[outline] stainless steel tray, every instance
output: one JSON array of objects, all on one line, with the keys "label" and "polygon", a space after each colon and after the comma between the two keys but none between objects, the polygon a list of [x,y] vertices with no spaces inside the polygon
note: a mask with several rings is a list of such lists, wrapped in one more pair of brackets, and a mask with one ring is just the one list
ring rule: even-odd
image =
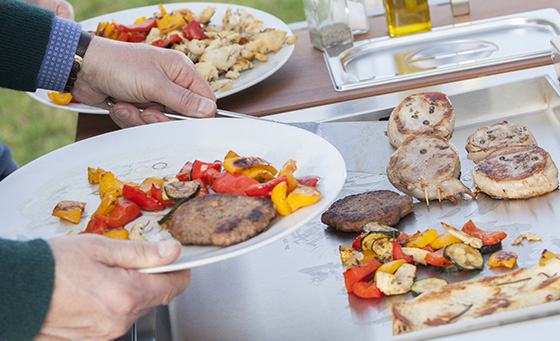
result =
[{"label": "stainless steel tray", "polygon": [[550,42],[553,37],[560,35],[560,14],[554,9],[545,9],[467,23],[436,28],[429,32],[393,38],[385,37],[355,42],[353,46],[335,56],[323,54],[334,86],[337,91],[344,91],[442,74],[546,56],[551,54]]},{"label": "stainless steel tray", "polygon": [[[193,269],[191,286],[168,306],[168,321],[159,325],[175,340],[279,340],[392,339],[391,305],[395,302],[411,299],[410,294],[374,300],[363,300],[346,293],[342,274],[344,270],[339,258],[338,247],[352,242],[356,234],[341,233],[325,227],[318,217],[291,235],[267,247],[233,259]],[[537,263],[542,249],[560,252],[560,192],[557,190],[544,196],[525,200],[494,200],[482,194],[475,200],[464,198],[456,206],[447,201],[429,205],[416,200],[415,211],[396,226],[407,234],[433,227],[442,232],[440,221],[459,228],[471,218],[482,229],[503,230],[509,233],[503,248],[515,251],[519,256],[518,267],[529,267]],[[506,120],[528,125],[541,146],[550,152],[556,163],[560,166],[560,89],[551,76],[545,75],[488,87],[480,79],[476,90],[449,94],[457,114],[456,131],[452,139],[460,154],[462,165],[462,180],[472,188],[471,172],[474,164],[466,158],[465,143],[467,136],[483,125]],[[341,152],[347,164],[348,178],[340,197],[378,189],[394,189],[387,179],[385,168],[393,151],[385,135],[387,121],[383,121],[402,98],[388,97],[390,101],[381,106],[371,106],[368,112],[347,113],[320,123],[317,132],[335,145]],[[500,338],[517,339],[519,335],[534,333],[530,325],[520,330],[517,322],[560,314],[559,301],[404,335],[397,340],[428,339],[468,336],[472,330],[500,326]],[[451,282],[474,277],[499,274],[500,270],[492,270],[487,267],[481,272],[444,276],[431,269],[419,269],[418,278],[433,276],[445,277]],[[519,246],[510,245],[517,235],[526,232],[542,235],[542,242],[524,242]],[[544,335],[557,329],[558,318],[538,331]],[[274,116],[280,120],[282,114]]]}]

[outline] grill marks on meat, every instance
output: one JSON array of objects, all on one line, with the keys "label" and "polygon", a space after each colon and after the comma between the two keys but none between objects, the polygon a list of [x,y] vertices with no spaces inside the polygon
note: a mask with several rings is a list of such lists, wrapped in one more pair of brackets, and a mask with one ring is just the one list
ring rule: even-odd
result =
[{"label": "grill marks on meat", "polygon": [[388,179],[399,190],[420,200],[425,200],[427,204],[432,200],[448,199],[454,203],[458,200],[452,196],[463,193],[474,197],[473,193],[459,179],[461,167],[457,151],[453,144],[444,138],[431,135],[416,135],[408,138],[395,152],[391,157],[387,170]]},{"label": "grill marks on meat", "polygon": [[272,202],[267,197],[252,197],[223,194],[208,194],[187,201],[174,212],[170,220],[169,231],[173,237],[185,245],[205,245],[228,246],[242,242],[266,230],[277,214]]},{"label": "grill marks on meat", "polygon": [[548,152],[537,146],[512,146],[497,149],[485,157],[478,163],[473,172],[473,179],[475,183],[477,191],[483,192],[493,197],[505,199],[521,199],[528,198],[545,194],[557,189],[559,184],[558,177],[558,170]]},{"label": "grill marks on meat", "polygon": [[321,219],[323,223],[340,231],[349,232],[362,232],[362,226],[371,221],[376,221],[385,225],[394,226],[405,216],[413,212],[413,200],[411,197],[387,190],[380,190],[366,192],[359,194],[350,195],[336,201],[322,214]]},{"label": "grill marks on meat", "polygon": [[468,153],[467,158],[477,163],[490,153],[495,150],[501,147],[520,145],[537,145],[535,138],[527,127],[519,124],[504,121],[502,122],[493,124],[489,126],[485,126],[478,129],[468,137],[467,142],[466,149]]},{"label": "grill marks on meat", "polygon": [[440,136],[447,139],[451,138],[454,131],[455,119],[454,109],[448,97],[444,94],[440,92],[428,92],[422,93],[414,94],[405,98],[392,112],[389,119],[387,135],[392,146],[398,148],[408,137],[418,134],[427,134]]}]

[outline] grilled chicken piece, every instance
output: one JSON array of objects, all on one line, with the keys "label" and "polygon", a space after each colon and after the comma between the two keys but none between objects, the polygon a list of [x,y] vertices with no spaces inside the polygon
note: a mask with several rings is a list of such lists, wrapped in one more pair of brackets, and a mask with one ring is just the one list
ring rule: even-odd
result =
[{"label": "grilled chicken piece", "polygon": [[476,191],[485,193],[493,197],[505,199],[521,199],[528,198],[545,194],[557,189],[559,185],[558,174],[558,170],[548,152],[537,146],[510,146],[497,149],[488,155],[475,166],[473,173],[473,177],[476,187]]},{"label": "grilled chicken piece", "polygon": [[430,200],[436,200],[448,199],[454,203],[458,202],[454,195],[465,193],[474,198],[474,194],[459,180],[460,172],[460,162],[457,151],[453,144],[446,139],[440,136],[420,134],[409,137],[395,152],[391,157],[387,170],[388,179],[397,189],[420,200],[425,200],[428,206]]},{"label": "grilled chicken piece", "polygon": [[505,121],[488,126],[481,127],[468,137],[467,142],[466,149],[468,153],[467,158],[477,163],[487,155],[498,148],[503,146],[524,145],[537,145],[537,142],[527,127],[519,124],[518,124]]},{"label": "grilled chicken piece", "polygon": [[387,135],[392,146],[398,148],[409,136],[417,134],[424,134],[437,135],[449,139],[451,138],[454,130],[455,120],[454,109],[449,99],[445,94],[438,92],[425,92],[411,95],[404,99],[392,112],[389,119]]}]

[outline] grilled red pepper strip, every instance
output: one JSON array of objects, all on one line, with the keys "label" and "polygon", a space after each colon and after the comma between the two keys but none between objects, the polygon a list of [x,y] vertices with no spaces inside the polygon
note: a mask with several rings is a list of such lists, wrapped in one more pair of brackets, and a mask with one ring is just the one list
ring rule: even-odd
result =
[{"label": "grilled red pepper strip", "polygon": [[109,229],[108,228],[107,224],[101,220],[97,219],[96,219],[95,215],[94,218],[89,221],[86,228],[82,233],[87,233],[104,234],[102,233]]},{"label": "grilled red pepper strip", "polygon": [[296,179],[297,182],[303,185],[311,187],[315,187],[320,178],[319,176],[309,175],[308,176],[298,177]]},{"label": "grilled red pepper strip", "polygon": [[376,282],[357,282],[352,286],[352,290],[355,295],[362,298],[382,298],[384,295],[382,291],[377,287]]},{"label": "grilled red pepper strip", "polygon": [[428,264],[435,266],[442,267],[444,267],[452,265],[450,262],[445,259],[443,255],[445,247],[440,249],[434,252],[432,252],[426,255],[425,260]]},{"label": "grilled red pepper strip", "polygon": [[358,282],[365,281],[372,279],[375,274],[375,272],[381,265],[381,263],[375,259],[372,259],[358,266],[353,267],[345,271],[343,275],[344,275],[345,284],[348,294],[352,292],[353,285]]},{"label": "grilled red pepper strip", "polygon": [[203,40],[207,38],[206,34],[205,33],[206,29],[205,29],[204,25],[195,19],[193,19],[183,28],[182,32],[187,39],[190,40],[196,39],[199,40]]},{"label": "grilled red pepper strip", "polygon": [[238,174],[233,174],[227,171],[223,171],[219,177],[214,180],[212,187],[216,192],[224,194],[246,195],[245,190],[250,186],[254,184],[259,184],[259,182],[244,175],[237,173]]},{"label": "grilled red pepper strip", "polygon": [[195,160],[192,166],[191,179],[194,180],[198,179],[202,180],[206,184],[208,184],[207,180],[207,173],[209,169],[214,169],[220,172],[222,168],[222,161],[217,160],[212,163],[208,163],[197,160]]},{"label": "grilled red pepper strip", "polygon": [[173,34],[170,38],[166,39],[160,39],[153,42],[150,44],[153,46],[166,48],[171,47],[172,44],[181,42],[184,40],[177,34]]},{"label": "grilled red pepper strip", "polygon": [[141,31],[144,32],[149,31],[153,28],[157,26],[157,24],[156,19],[152,18],[149,18],[137,24],[129,25],[120,25],[118,28],[119,30],[127,32],[137,32]]},{"label": "grilled red pepper strip", "polygon": [[507,237],[506,233],[502,231],[486,231],[478,229],[472,221],[470,220],[463,226],[462,231],[468,234],[469,236],[481,239],[483,244],[483,246],[487,246],[496,244],[500,242]]},{"label": "grilled red pepper strip", "polygon": [[263,183],[254,184],[248,187],[245,191],[246,195],[251,196],[266,196],[270,197],[273,189],[275,186],[282,182],[286,182],[288,185],[288,180],[286,175],[283,175]]},{"label": "grilled red pepper strip", "polygon": [[398,240],[395,240],[393,246],[393,259],[396,260],[404,259],[407,263],[412,263],[413,259],[413,257],[409,255],[407,255],[402,252],[402,248]]},{"label": "grilled red pepper strip", "polygon": [[356,249],[361,250],[361,240],[365,234],[366,233],[361,233],[354,241],[352,244],[352,248]]},{"label": "grilled red pepper strip", "polygon": [[155,198],[151,196],[139,189],[125,184],[123,187],[123,191],[122,194],[124,198],[133,202],[140,206],[143,209],[149,211],[158,211],[163,209],[164,205]]},{"label": "grilled red pepper strip", "polygon": [[153,183],[152,184],[151,191],[151,195],[164,206],[167,207],[173,207],[177,202],[172,200],[168,200],[163,198],[163,191],[157,184]]},{"label": "grilled red pepper strip", "polygon": [[183,181],[190,181],[191,179],[191,175],[193,167],[193,162],[189,161],[187,161],[183,166],[176,176],[178,180]]},{"label": "grilled red pepper strip", "polygon": [[94,214],[93,219],[98,219],[107,224],[108,227],[112,228],[116,228],[123,227],[130,222],[141,216],[141,210],[140,206],[133,202],[125,199],[120,199],[117,203],[114,209],[107,216],[98,214]]},{"label": "grilled red pepper strip", "polygon": [[145,32],[134,32],[130,37],[128,41],[131,42],[141,42],[145,40],[147,36],[147,33]]}]

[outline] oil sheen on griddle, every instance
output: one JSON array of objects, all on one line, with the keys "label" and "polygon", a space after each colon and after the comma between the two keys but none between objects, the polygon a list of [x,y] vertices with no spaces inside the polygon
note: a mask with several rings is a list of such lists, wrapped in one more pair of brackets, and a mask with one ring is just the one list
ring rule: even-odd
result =
[{"label": "oil sheen on griddle", "polygon": [[431,23],[429,9],[428,0],[385,0],[386,14],[389,33],[391,37],[395,37],[400,36],[427,31],[431,31]]}]

